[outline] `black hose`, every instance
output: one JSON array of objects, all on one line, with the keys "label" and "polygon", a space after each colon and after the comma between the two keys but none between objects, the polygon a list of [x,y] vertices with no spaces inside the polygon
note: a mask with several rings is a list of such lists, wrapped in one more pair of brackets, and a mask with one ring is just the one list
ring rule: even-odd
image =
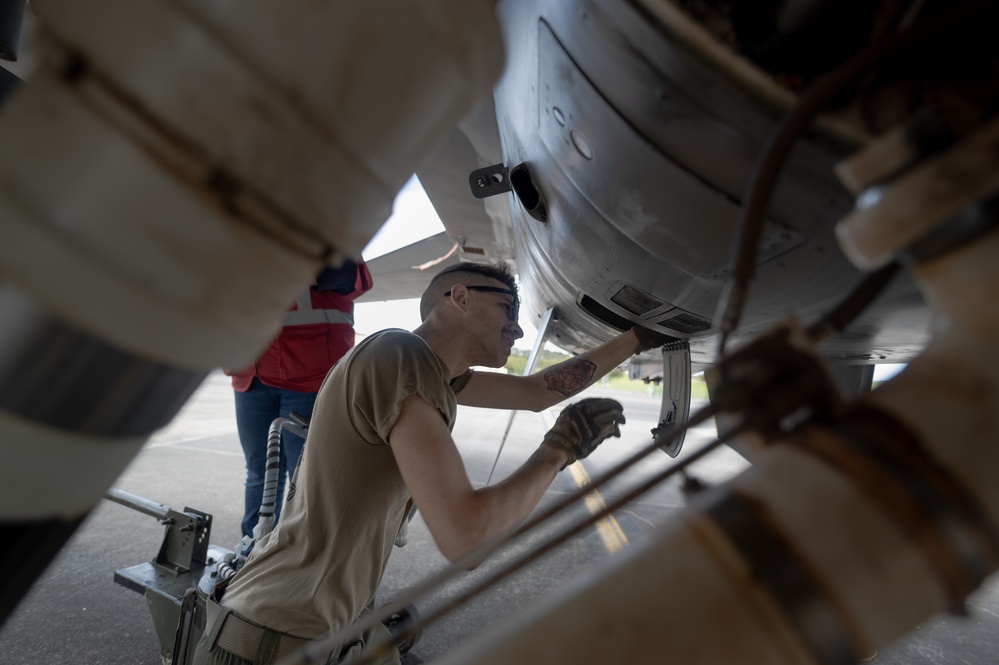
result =
[{"label": "black hose", "polygon": [[280,480],[281,445],[282,430],[285,423],[295,423],[285,418],[277,418],[272,423],[268,431],[264,482],[262,499],[257,523],[253,530],[254,539],[258,539],[268,534],[274,528],[277,497]]}]

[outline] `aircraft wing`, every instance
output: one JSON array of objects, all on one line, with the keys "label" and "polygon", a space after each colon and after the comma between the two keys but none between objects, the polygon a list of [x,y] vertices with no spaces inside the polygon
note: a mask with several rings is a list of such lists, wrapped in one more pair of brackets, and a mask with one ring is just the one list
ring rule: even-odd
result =
[{"label": "aircraft wing", "polygon": [[366,261],[373,278],[373,288],[357,299],[356,302],[370,302],[414,298],[419,298],[435,273],[439,270],[458,261],[458,253],[455,248],[455,243],[445,231],[439,233],[370,260]]}]

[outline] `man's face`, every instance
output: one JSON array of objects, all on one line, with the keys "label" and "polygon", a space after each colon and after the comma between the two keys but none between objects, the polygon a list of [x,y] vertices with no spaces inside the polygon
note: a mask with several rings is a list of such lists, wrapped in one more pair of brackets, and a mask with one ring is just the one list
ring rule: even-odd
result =
[{"label": "man's face", "polygon": [[481,363],[486,366],[499,367],[505,365],[515,341],[525,335],[517,320],[519,312],[519,299],[516,293],[498,280],[493,280],[486,284],[466,285],[474,328],[478,332],[489,360]]}]

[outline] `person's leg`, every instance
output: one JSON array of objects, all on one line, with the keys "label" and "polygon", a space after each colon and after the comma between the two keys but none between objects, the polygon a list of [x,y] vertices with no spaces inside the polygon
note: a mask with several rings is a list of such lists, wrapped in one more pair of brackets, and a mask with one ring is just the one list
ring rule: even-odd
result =
[{"label": "person's leg", "polygon": [[262,498],[265,472],[267,439],[269,427],[274,419],[279,415],[280,401],[274,390],[255,379],[247,392],[234,392],[237,428],[246,463],[244,514],[241,525],[242,536],[251,536],[259,517],[259,511]]}]

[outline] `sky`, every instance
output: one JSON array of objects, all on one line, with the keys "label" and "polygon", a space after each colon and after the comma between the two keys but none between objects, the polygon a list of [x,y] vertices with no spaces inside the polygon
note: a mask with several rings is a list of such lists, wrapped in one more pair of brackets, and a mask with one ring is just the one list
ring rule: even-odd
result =
[{"label": "sky", "polygon": [[[440,232],[444,227],[418,180],[413,176],[396,197],[391,216],[362,252],[363,259],[369,260]],[[386,328],[393,327],[411,330],[419,325],[419,298],[384,302],[361,303],[355,304],[355,331],[364,335]],[[530,350],[535,342],[538,331],[522,316],[520,323],[526,335],[514,345],[519,349]],[[886,380],[902,369],[905,365],[883,364],[875,367],[875,380],[880,381]],[[555,348],[547,344],[545,348]]]},{"label": "sky", "polygon": [[[362,251],[362,257],[367,261],[442,231],[444,227],[418,181],[414,176],[399,193],[394,202],[392,215]],[[355,303],[355,329],[357,333],[366,335],[388,327],[402,328],[408,330],[415,328],[420,322],[418,310],[419,299],[405,299],[395,301],[363,303]]]}]

